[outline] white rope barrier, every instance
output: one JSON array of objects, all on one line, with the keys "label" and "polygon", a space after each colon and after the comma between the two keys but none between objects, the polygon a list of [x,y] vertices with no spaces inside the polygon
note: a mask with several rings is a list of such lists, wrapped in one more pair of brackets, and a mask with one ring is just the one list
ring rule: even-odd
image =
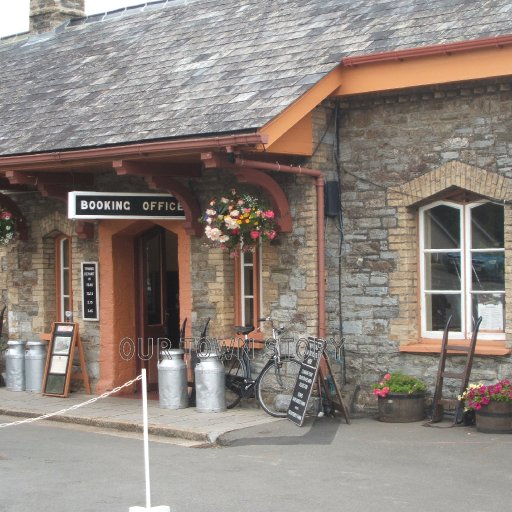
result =
[{"label": "white rope barrier", "polygon": [[142,374],[110,391],[104,393],[79,404],[75,404],[67,408],[50,413],[44,414],[40,416],[16,421],[8,423],[1,423],[0,428],[6,428],[6,427],[19,425],[27,423],[32,423],[40,420],[44,420],[55,416],[64,414],[67,412],[75,410],[93,403],[99,400],[107,397],[118,392],[122,389],[129,386],[142,379]]}]

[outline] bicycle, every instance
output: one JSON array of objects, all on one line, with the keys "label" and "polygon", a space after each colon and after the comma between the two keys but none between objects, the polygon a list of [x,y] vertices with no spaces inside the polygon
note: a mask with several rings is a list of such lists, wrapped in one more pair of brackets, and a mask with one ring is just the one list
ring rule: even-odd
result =
[{"label": "bicycle", "polygon": [[238,335],[244,335],[241,356],[226,352],[223,356],[226,374],[226,407],[230,409],[238,405],[243,398],[256,398],[259,405],[270,415],[276,417],[286,417],[288,408],[300,368],[300,362],[291,355],[281,355],[281,334],[285,331],[285,327],[275,328],[272,317],[259,318],[263,322],[269,322],[272,328],[272,354],[257,377],[253,379],[251,373],[251,368],[249,355],[250,345],[249,333],[255,330],[254,326],[236,326],[235,330]]}]

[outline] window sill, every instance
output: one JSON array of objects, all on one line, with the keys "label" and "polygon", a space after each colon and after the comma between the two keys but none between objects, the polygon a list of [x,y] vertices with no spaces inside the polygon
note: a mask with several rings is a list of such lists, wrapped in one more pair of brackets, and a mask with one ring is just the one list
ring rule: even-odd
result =
[{"label": "window sill", "polygon": [[[439,354],[441,349],[441,340],[421,340],[420,342],[400,346],[399,351],[402,353],[427,354]],[[509,356],[512,352],[512,348],[505,347],[505,342],[501,341],[478,342],[475,351],[475,355],[482,356]],[[449,340],[449,344],[469,346],[469,341],[459,340]],[[448,354],[457,354],[457,352],[452,350],[448,350]]]}]

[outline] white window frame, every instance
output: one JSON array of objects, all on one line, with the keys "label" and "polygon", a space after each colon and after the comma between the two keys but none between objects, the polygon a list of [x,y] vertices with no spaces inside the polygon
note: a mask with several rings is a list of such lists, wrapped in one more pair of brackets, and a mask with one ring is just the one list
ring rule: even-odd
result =
[{"label": "white window frame", "polygon": [[[262,253],[261,244],[254,250],[257,251],[256,258],[252,258],[251,262],[246,262],[246,256],[253,254],[241,251],[240,252],[239,264],[240,280],[240,314],[242,325],[260,325],[255,321],[258,319],[246,319],[245,304],[246,299],[252,299],[254,302],[254,309],[256,312],[261,311],[262,295],[262,274],[261,269]],[[246,293],[246,289],[250,288],[246,282],[244,269],[247,267],[253,267],[253,280],[256,274],[257,283],[253,283],[253,294]],[[256,260],[258,268],[254,268],[254,260]]]},{"label": "white window frame", "polygon": [[[71,253],[71,239],[68,237],[63,237],[58,240],[58,258],[59,286],[58,293],[59,315],[60,321],[67,321],[65,303],[67,298],[70,311],[72,308],[72,296]],[[68,294],[64,288],[65,278],[66,273],[68,277]],[[68,262],[68,267],[64,266],[64,255],[66,254]],[[67,249],[65,246],[67,243]]]},{"label": "white window frame", "polygon": [[[426,296],[429,292],[426,288],[426,274],[425,255],[429,253],[450,253],[459,252],[461,256],[461,290],[435,290],[436,293],[461,295],[461,331],[450,331],[450,339],[469,339],[472,334],[472,302],[471,298],[473,294],[472,283],[472,274],[469,270],[472,266],[471,252],[495,252],[505,253],[505,248],[490,249],[472,249],[471,230],[471,210],[489,201],[476,201],[465,205],[448,201],[437,201],[424,206],[419,209],[419,249],[420,291],[421,337],[428,339],[441,339],[443,331],[427,331],[427,305]],[[441,205],[460,210],[460,249],[425,249],[425,212]],[[486,332],[481,329],[478,335],[478,340],[505,340],[505,332]],[[502,294],[505,300],[505,290],[494,290],[487,293],[497,293]],[[503,324],[507,320],[503,311]]]}]

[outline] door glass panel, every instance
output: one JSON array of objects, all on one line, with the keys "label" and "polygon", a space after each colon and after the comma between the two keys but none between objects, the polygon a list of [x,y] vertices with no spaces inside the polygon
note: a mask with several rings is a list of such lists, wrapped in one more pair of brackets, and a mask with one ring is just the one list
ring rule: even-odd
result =
[{"label": "door glass panel", "polygon": [[426,328],[430,331],[443,331],[451,314],[452,318],[450,330],[455,331],[461,331],[461,298],[460,294],[426,294],[426,312],[427,316],[426,321]]},{"label": "door glass panel", "polygon": [[480,326],[480,330],[485,331],[503,332],[504,328],[504,322],[505,300],[504,294],[497,294],[477,293],[472,295],[472,313],[473,319],[482,316],[482,322]]},{"label": "door glass panel", "polygon": [[148,325],[162,324],[161,266],[160,236],[157,234],[144,241],[143,248],[144,260],[144,280],[143,284],[145,288],[146,304],[146,316]]},{"label": "door glass panel", "polygon": [[472,252],[472,284],[473,290],[505,290],[504,277],[504,252]]},{"label": "door glass panel", "polygon": [[502,206],[497,205],[490,203],[486,203],[471,210],[471,222],[472,248],[476,249],[487,248],[504,248],[504,210]]},{"label": "door glass panel", "polygon": [[425,234],[424,243],[426,249],[456,249],[460,248],[460,210],[444,205],[440,205],[425,211]]},{"label": "door glass panel", "polygon": [[461,256],[459,252],[452,253],[429,253],[425,254],[425,290],[461,290]]}]

